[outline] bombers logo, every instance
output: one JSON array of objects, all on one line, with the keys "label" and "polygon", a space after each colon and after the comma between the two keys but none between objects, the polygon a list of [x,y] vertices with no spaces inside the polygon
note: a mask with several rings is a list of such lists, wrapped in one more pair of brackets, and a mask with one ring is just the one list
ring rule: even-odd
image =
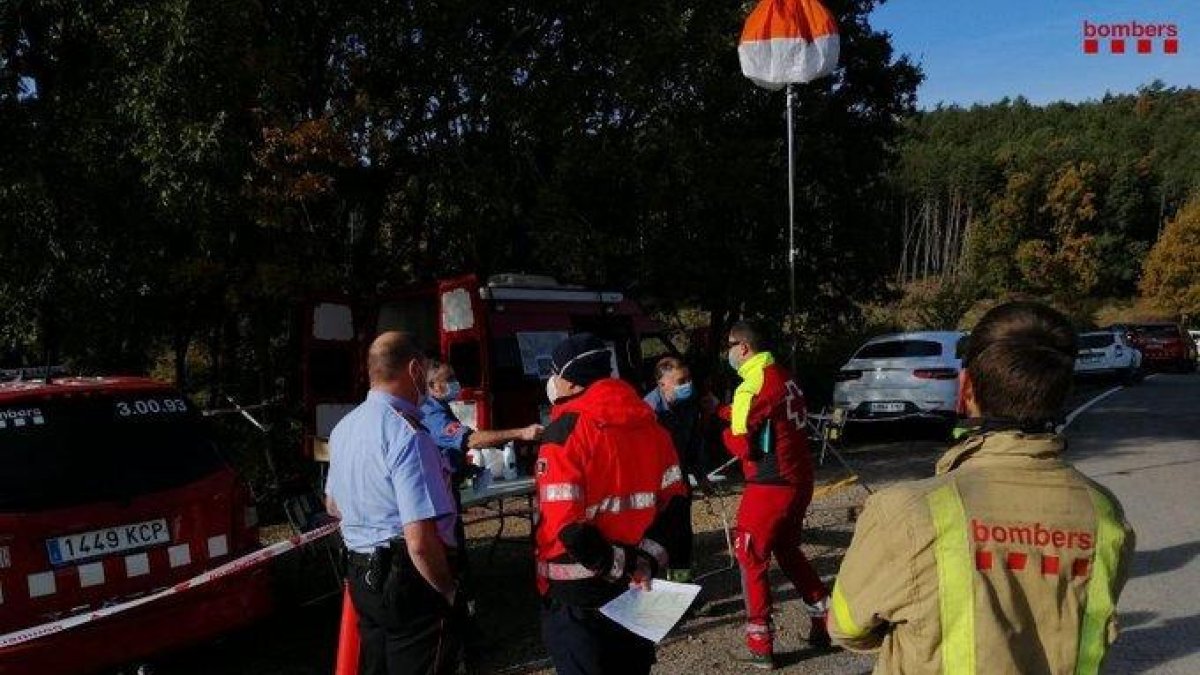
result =
[{"label": "bombers logo", "polygon": [[[973,518],[971,522],[971,536],[977,547],[975,553],[975,565],[977,570],[988,571],[1000,566],[1014,572],[1024,571],[1028,566],[1046,576],[1058,576],[1064,568],[1072,578],[1083,578],[1089,576],[1094,539],[1094,534],[1090,532],[1048,528],[1039,523],[1012,524],[1002,525],[983,522]],[[1025,545],[1043,549],[1034,553],[1012,549],[1011,545]]]},{"label": "bombers logo", "polygon": [[1178,53],[1180,30],[1176,23],[1144,23],[1136,21],[1113,23],[1095,23],[1085,20],[1082,27],[1083,37],[1083,50],[1085,54],[1100,54],[1102,40],[1106,45],[1108,54],[1127,54],[1127,40],[1131,42],[1130,50],[1140,54],[1159,53],[1173,55]]},{"label": "bombers logo", "polygon": [[45,424],[45,418],[40,408],[26,408],[22,409],[10,409],[0,410],[0,429],[6,429],[10,427],[23,427],[30,423],[35,426]]},{"label": "bombers logo", "polygon": [[1093,536],[1092,532],[1068,531],[1043,527],[1041,523],[1010,525],[995,525],[972,519],[971,525],[973,538],[976,543],[1018,544],[1031,545],[1041,548],[1048,547],[1075,549],[1087,551],[1093,548]]}]

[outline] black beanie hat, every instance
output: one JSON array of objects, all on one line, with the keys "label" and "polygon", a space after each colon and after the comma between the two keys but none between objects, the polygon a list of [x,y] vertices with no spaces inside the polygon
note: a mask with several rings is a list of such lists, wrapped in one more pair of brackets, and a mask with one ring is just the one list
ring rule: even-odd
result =
[{"label": "black beanie hat", "polygon": [[559,344],[552,352],[552,367],[556,374],[572,383],[585,388],[594,382],[611,376],[611,351],[605,343],[591,333],[579,333],[568,338]]}]

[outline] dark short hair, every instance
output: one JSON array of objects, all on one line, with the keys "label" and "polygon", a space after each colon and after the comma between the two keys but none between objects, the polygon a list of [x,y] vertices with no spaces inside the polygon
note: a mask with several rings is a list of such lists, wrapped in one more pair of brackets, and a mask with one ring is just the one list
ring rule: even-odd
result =
[{"label": "dark short hair", "polygon": [[769,348],[770,339],[767,331],[761,323],[750,321],[740,321],[733,324],[729,331],[729,335],[746,343],[752,351],[757,352],[767,351]]},{"label": "dark short hair", "polygon": [[657,361],[655,369],[655,380],[661,380],[663,376],[670,372],[681,369],[688,369],[688,365],[684,361],[677,357],[673,356],[664,356]]},{"label": "dark short hair", "polygon": [[987,312],[971,332],[964,355],[964,363],[971,377],[977,402],[983,415],[1015,420],[1024,423],[1035,424],[1058,420],[1073,382],[1076,348],[1076,332],[1069,319],[1057,310],[1037,302],[1019,301],[1003,304]]}]

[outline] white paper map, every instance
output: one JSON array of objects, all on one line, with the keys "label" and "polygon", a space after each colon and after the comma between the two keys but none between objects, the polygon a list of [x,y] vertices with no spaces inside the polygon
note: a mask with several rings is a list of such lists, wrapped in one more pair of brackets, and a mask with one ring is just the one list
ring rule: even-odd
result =
[{"label": "white paper map", "polygon": [[639,636],[657,643],[661,641],[675,625],[695,599],[701,589],[700,585],[679,583],[653,579],[650,592],[631,588],[599,609],[601,613]]}]

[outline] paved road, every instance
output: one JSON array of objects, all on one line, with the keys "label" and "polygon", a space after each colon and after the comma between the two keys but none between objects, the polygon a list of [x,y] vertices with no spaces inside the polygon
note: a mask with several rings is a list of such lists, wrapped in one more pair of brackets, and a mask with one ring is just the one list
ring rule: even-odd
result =
[{"label": "paved road", "polygon": [[[1120,604],[1121,637],[1112,652],[1105,672],[1113,674],[1197,675],[1200,671],[1200,529],[1198,489],[1200,485],[1200,375],[1156,375],[1142,384],[1117,391],[1078,414],[1067,431],[1070,440],[1068,458],[1085,472],[1116,492],[1140,537],[1132,574]],[[726,625],[716,626],[699,621],[683,629],[681,639],[660,649],[660,664],[655,672],[700,674],[736,672],[722,656],[740,643],[740,625],[726,617]],[[865,446],[849,452],[861,475],[877,486],[928,475],[943,446],[936,442],[918,440]],[[782,672],[839,675],[864,675],[871,671],[873,658],[842,652],[824,655],[809,654],[797,640],[796,627],[803,631],[804,619],[796,615],[796,602],[785,602],[780,611]],[[812,534],[818,569],[825,575],[835,570],[849,535],[849,527],[830,522]],[[1103,387],[1081,389],[1070,405],[1076,408],[1103,391]],[[735,617],[741,605],[736,587],[728,603]],[[773,575],[784,598],[792,597],[785,583]]]},{"label": "paved road", "polygon": [[1159,374],[1139,386],[1120,391],[1082,414],[1068,431],[1071,441],[1069,455],[1079,468],[1112,490],[1122,502],[1139,538],[1130,580],[1119,604],[1122,633],[1110,656],[1107,672],[1116,674],[1195,675],[1200,670],[1200,511],[1200,390],[1200,376]]}]

